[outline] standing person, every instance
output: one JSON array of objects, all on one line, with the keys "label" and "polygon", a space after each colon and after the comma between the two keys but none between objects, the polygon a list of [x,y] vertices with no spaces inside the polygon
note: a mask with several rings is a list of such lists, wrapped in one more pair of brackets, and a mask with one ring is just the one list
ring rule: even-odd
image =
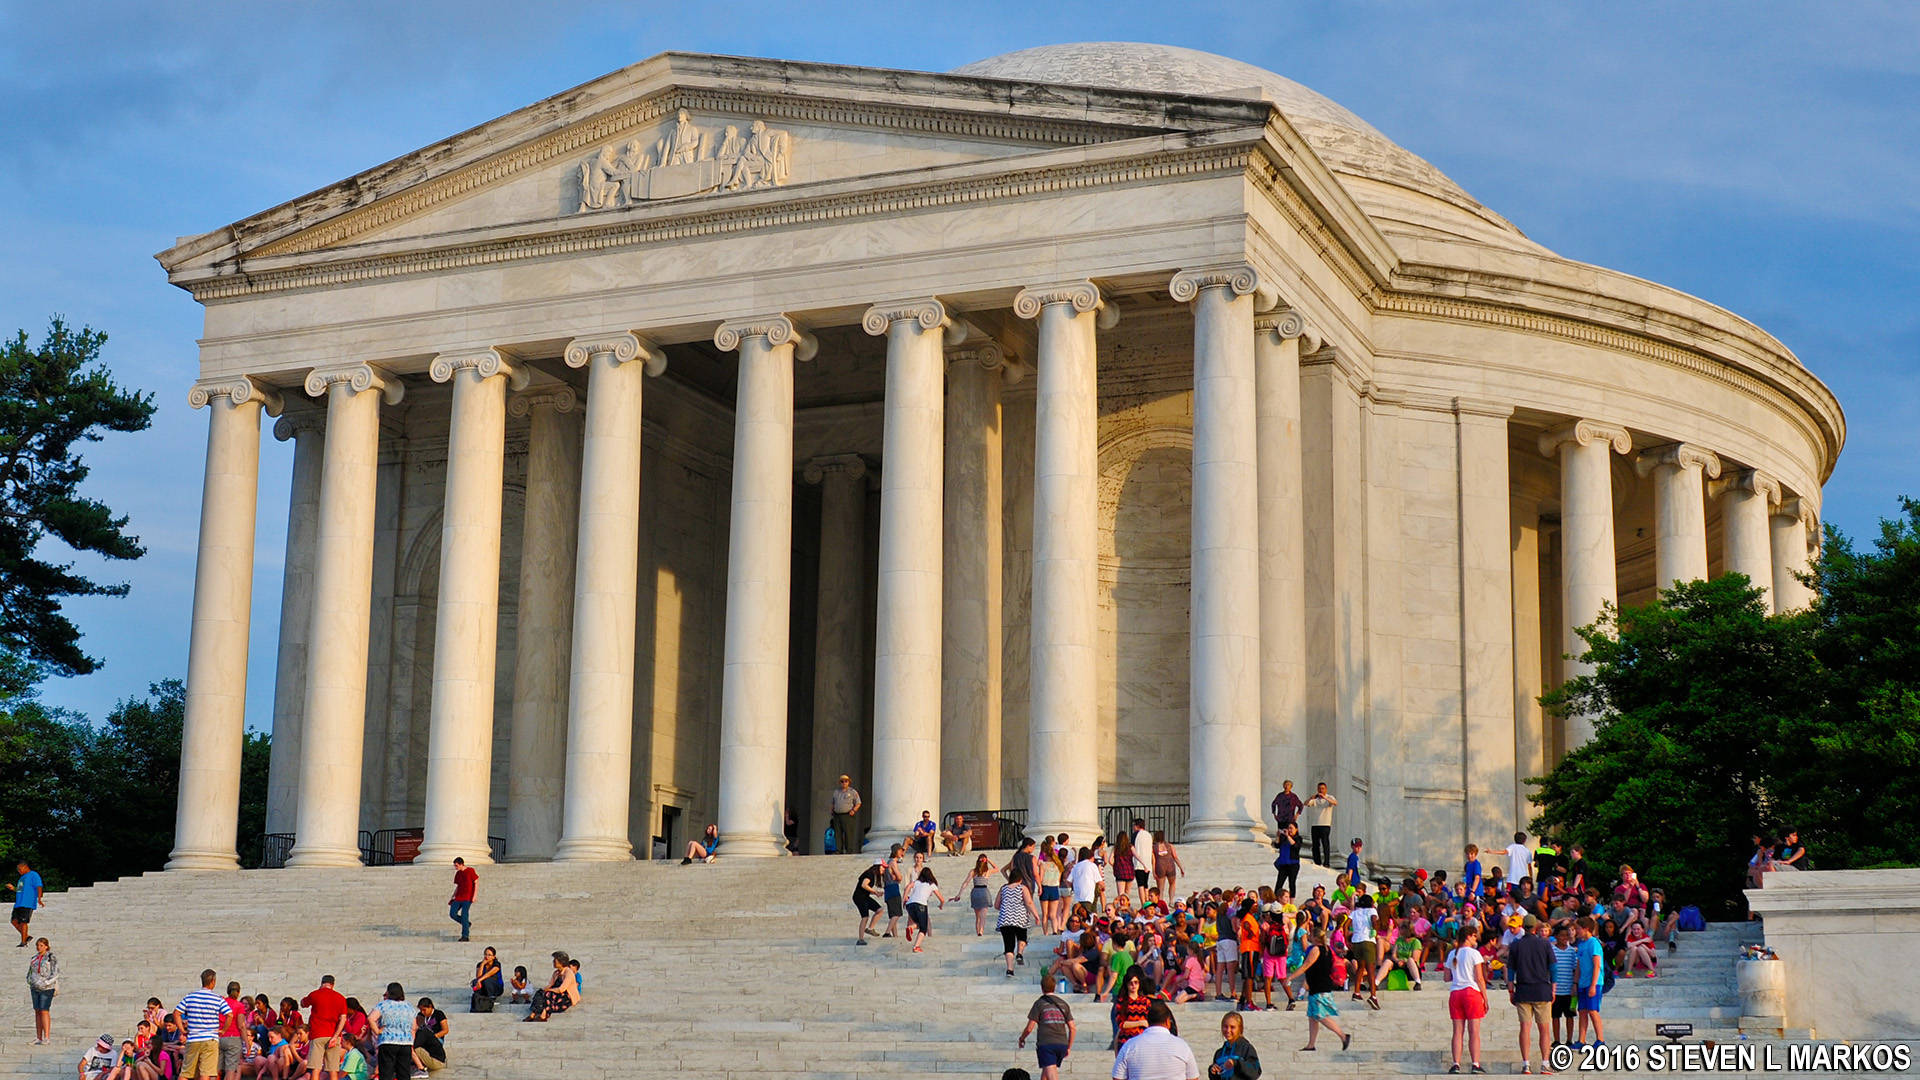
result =
[{"label": "standing person", "polygon": [[5,887],[15,895],[10,921],[20,935],[19,947],[27,947],[30,939],[30,923],[34,913],[44,904],[44,886],[41,876],[33,870],[24,858],[17,862],[18,879],[16,883]]},{"label": "standing person", "polygon": [[1284,780],[1281,791],[1275,795],[1271,803],[1271,808],[1276,820],[1276,832],[1284,831],[1287,826],[1295,823],[1304,804],[1293,790],[1293,780]]},{"label": "standing person", "polygon": [[1184,867],[1173,844],[1168,841],[1164,830],[1157,830],[1152,833],[1153,870],[1156,886],[1163,897],[1173,897],[1178,875],[1184,873]]},{"label": "standing person", "polygon": [[418,1013],[407,1002],[402,984],[393,981],[387,986],[385,996],[369,1014],[370,1027],[378,1040],[376,1068],[379,1080],[409,1080],[412,1074],[414,1033]]},{"label": "standing person", "polygon": [[835,852],[843,854],[859,852],[859,839],[857,835],[857,816],[863,804],[860,793],[852,786],[850,776],[843,774],[838,779],[837,786],[830,796],[829,812],[835,839]]},{"label": "standing person", "polygon": [[1135,871],[1137,855],[1134,849],[1130,833],[1122,830],[1116,839],[1114,846],[1113,865],[1118,896],[1123,899],[1127,899],[1136,882]]},{"label": "standing person", "polygon": [[454,869],[454,887],[449,903],[449,918],[460,925],[461,931],[458,941],[469,941],[470,925],[470,912],[474,900],[478,876],[476,871],[466,865],[463,858],[456,857],[453,861]]},{"label": "standing person", "polygon": [[1023,838],[1009,864],[1010,875],[1017,878],[1033,893],[1037,896],[1039,887],[1037,860],[1035,854],[1035,840],[1029,836]]},{"label": "standing person", "polygon": [[1355,837],[1350,842],[1350,847],[1345,866],[1348,882],[1354,885],[1364,885],[1362,870],[1362,853],[1364,845],[1363,838]]},{"label": "standing person", "polygon": [[1148,887],[1149,879],[1156,872],[1154,834],[1147,829],[1144,818],[1135,818],[1132,823],[1133,832],[1132,841],[1135,864],[1135,884],[1143,893]]},{"label": "standing person", "polygon": [[241,984],[231,980],[226,987],[225,998],[231,1011],[221,1019],[219,1043],[220,1069],[224,1080],[239,1080],[249,1049],[247,1043],[249,1004],[243,996]]},{"label": "standing person", "polygon": [[323,975],[318,987],[300,1000],[300,1005],[308,1009],[307,1018],[309,1037],[306,1060],[306,1068],[320,1080],[326,1080],[330,1076],[339,1076],[346,1048],[341,1025],[346,1012],[346,999],[336,991],[334,975]]},{"label": "standing person", "polygon": [[1290,821],[1281,827],[1275,842],[1277,853],[1274,863],[1276,872],[1275,894],[1283,892],[1290,894],[1296,893],[1300,861],[1300,840],[1297,825]]},{"label": "standing person", "polygon": [[1584,855],[1583,845],[1576,843],[1570,847],[1568,864],[1565,876],[1565,886],[1567,891],[1576,901],[1585,895],[1586,888],[1591,884],[1589,867]]},{"label": "standing person", "polygon": [[1316,785],[1315,794],[1304,803],[1305,819],[1310,828],[1313,861],[1324,868],[1331,865],[1331,843],[1333,811],[1339,801],[1329,793],[1327,783],[1321,782]]},{"label": "standing person", "polygon": [[884,882],[884,895],[888,917],[887,930],[880,936],[890,938],[895,936],[900,918],[904,915],[904,886],[907,879],[903,844],[895,843],[890,846]]},{"label": "standing person", "polygon": [[1099,887],[1104,882],[1100,867],[1094,860],[1090,849],[1082,847],[1069,875],[1069,886],[1072,897],[1072,906],[1094,905]]},{"label": "standing person", "polygon": [[1591,915],[1576,919],[1575,991],[1577,1012],[1577,1028],[1573,1047],[1584,1047],[1589,1026],[1593,1029],[1593,1046],[1604,1046],[1604,1033],[1601,1019],[1602,981],[1605,965],[1601,941],[1596,937],[1597,923]]},{"label": "standing person", "polygon": [[1361,1000],[1360,990],[1363,980],[1367,988],[1366,1001],[1370,1009],[1379,1010],[1376,979],[1380,960],[1376,928],[1379,912],[1371,895],[1361,894],[1355,902],[1356,906],[1349,914],[1349,942],[1350,956],[1357,966],[1353,982],[1352,1000]]},{"label": "standing person", "polygon": [[172,1011],[185,1027],[186,1048],[177,1076],[183,1080],[217,1076],[219,1071],[219,1036],[222,1018],[231,1014],[231,1005],[213,989],[217,976],[213,968],[201,972],[200,988],[185,995]]},{"label": "standing person", "polygon": [[1070,1053],[1077,1027],[1069,1003],[1055,993],[1057,981],[1050,971],[1041,978],[1041,994],[1030,1007],[1026,1024],[1017,1040],[1017,1047],[1024,1048],[1028,1035],[1035,1035],[1036,1051],[1041,1080],[1057,1080],[1061,1065]]},{"label": "standing person", "polygon": [[[937,900],[943,910],[947,900],[938,888],[935,876],[931,868],[923,866],[908,892],[905,905],[909,918],[907,937],[915,953],[923,952],[923,939],[929,936],[931,927],[928,904],[930,900]],[[916,929],[919,935],[916,941]]]},{"label": "standing person", "polygon": [[1309,923],[1307,943],[1296,977],[1301,979],[1308,998],[1308,1028],[1307,1043],[1301,1051],[1315,1051],[1318,1030],[1323,1027],[1341,1039],[1342,1051],[1349,1048],[1352,1036],[1342,1031],[1337,1023],[1338,1009],[1334,996],[1338,983],[1334,976],[1332,953],[1324,923]]},{"label": "standing person", "polygon": [[1258,1080],[1262,1073],[1257,1053],[1244,1034],[1244,1018],[1240,1012],[1228,1012],[1221,1022],[1223,1045],[1215,1051],[1208,1073],[1211,1080]]},{"label": "standing person", "polygon": [[1474,844],[1467,844],[1464,849],[1464,860],[1462,882],[1465,892],[1465,897],[1468,902],[1474,901],[1481,893],[1485,884],[1481,862],[1479,858],[1479,848]]},{"label": "standing person", "polygon": [[1518,883],[1524,878],[1533,878],[1535,853],[1527,844],[1527,833],[1517,830],[1514,835],[1514,842],[1505,849],[1509,862],[1508,882]]},{"label": "standing person", "polygon": [[[1554,998],[1552,1010],[1554,1045],[1570,1044],[1574,1040],[1576,1019],[1575,1000],[1577,950],[1572,940],[1572,932],[1568,924],[1560,923],[1555,926],[1553,934],[1554,974]],[[1561,1035],[1563,1020],[1565,1034]]]},{"label": "standing person", "polygon": [[1137,1036],[1127,1041],[1116,1056],[1111,1076],[1116,1080],[1199,1080],[1200,1070],[1190,1046],[1172,1032],[1173,1017],[1170,1007],[1163,1001],[1155,1000],[1150,1005],[1147,1014],[1147,1028]]},{"label": "standing person", "polygon": [[1529,1039],[1530,1027],[1537,1036],[1541,1057],[1543,1075],[1553,1072],[1549,1059],[1550,1016],[1554,994],[1554,950],[1546,935],[1546,926],[1532,915],[1525,915],[1522,920],[1524,935],[1509,946],[1507,957],[1509,997],[1518,1014],[1519,1044],[1523,1075],[1530,1072]]},{"label": "standing person", "polygon": [[1480,1060],[1480,1023],[1487,1011],[1485,992],[1485,957],[1475,946],[1480,938],[1473,932],[1465,930],[1459,946],[1449,953],[1445,962],[1449,980],[1449,1015],[1452,1022],[1451,1063],[1448,1073],[1459,1074],[1463,1042],[1470,1054],[1472,1072],[1478,1075],[1485,1072]]},{"label": "standing person", "polygon": [[[1126,1043],[1146,1030],[1149,1025],[1148,1013],[1156,1000],[1149,996],[1148,985],[1143,972],[1134,966],[1128,966],[1118,975],[1111,1005],[1111,1017],[1115,1038],[1115,1050],[1123,1053]],[[1115,957],[1126,955],[1122,949],[1115,947]]]},{"label": "standing person", "polygon": [[35,955],[28,963],[27,978],[35,1024],[35,1045],[48,1045],[51,1041],[51,1008],[58,989],[59,965],[57,959],[51,951],[49,939],[41,936],[35,943]]},{"label": "standing person", "polygon": [[1003,941],[1007,977],[1012,979],[1016,962],[1023,965],[1028,930],[1040,916],[1033,893],[1014,866],[1006,869],[1007,882],[1000,887],[997,899],[998,925]]},{"label": "standing person", "polygon": [[974,914],[976,927],[976,936],[983,936],[987,912],[993,908],[992,888],[990,877],[998,869],[984,853],[976,857],[973,870],[965,883],[968,893],[970,907]]},{"label": "standing person", "polygon": [[889,872],[886,857],[876,857],[871,866],[864,870],[856,882],[852,896],[859,918],[856,945],[863,947],[866,943],[866,937],[876,933],[878,920],[886,893],[885,884]]}]

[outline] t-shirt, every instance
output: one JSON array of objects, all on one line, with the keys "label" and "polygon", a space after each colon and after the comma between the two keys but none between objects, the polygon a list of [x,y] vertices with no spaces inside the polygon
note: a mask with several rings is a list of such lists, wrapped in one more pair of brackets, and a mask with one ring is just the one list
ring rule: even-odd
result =
[{"label": "t-shirt", "polygon": [[478,873],[471,867],[461,866],[455,873],[452,900],[456,902],[469,902],[474,899]]},{"label": "t-shirt", "polygon": [[438,1060],[445,1061],[447,1056],[443,1042],[436,1033],[446,1022],[446,1015],[440,1010],[434,1009],[428,1014],[422,1015],[414,1040],[415,1044]]},{"label": "t-shirt", "polygon": [[199,1041],[212,1040],[218,1037],[222,1017],[229,1015],[232,1011],[225,998],[212,990],[203,988],[188,993],[175,1008],[186,1018],[187,1037],[188,1041]]},{"label": "t-shirt", "polygon": [[1588,878],[1589,873],[1587,861],[1583,858],[1571,860],[1565,875],[1565,883],[1570,890],[1576,887],[1583,892],[1586,887],[1592,883]]},{"label": "t-shirt", "polygon": [[317,1040],[328,1039],[337,1032],[340,1018],[346,1013],[346,999],[333,988],[323,985],[301,999],[301,1005],[309,1008],[308,1019],[310,1037]]},{"label": "t-shirt", "polygon": [[1377,914],[1376,908],[1357,908],[1349,914],[1350,928],[1350,942],[1359,943],[1374,941],[1375,936],[1374,925]]},{"label": "t-shirt", "polygon": [[1166,1028],[1156,1025],[1125,1041],[1116,1056],[1111,1076],[1115,1080],[1194,1080],[1202,1075],[1190,1047]]},{"label": "t-shirt", "polygon": [[1346,863],[1346,869],[1350,881],[1356,880],[1360,870],[1360,856],[1358,850],[1350,850]]},{"label": "t-shirt", "polygon": [[1099,867],[1090,860],[1076,862],[1071,872],[1071,882],[1075,902],[1089,903],[1093,901],[1096,888],[1103,881]]},{"label": "t-shirt", "polygon": [[851,814],[860,803],[860,796],[857,790],[849,785],[846,789],[836,788],[830,797],[830,811],[835,814]]},{"label": "t-shirt", "polygon": [[1134,966],[1136,962],[1132,953],[1123,948],[1114,948],[1109,962],[1109,966],[1114,974],[1114,981],[1113,985],[1117,986],[1123,979],[1129,969]]},{"label": "t-shirt", "polygon": [[1555,943],[1554,948],[1553,973],[1555,992],[1558,996],[1571,995],[1574,991],[1577,949],[1572,945],[1561,946]]},{"label": "t-shirt", "polygon": [[1143,869],[1150,872],[1155,869],[1153,838],[1151,833],[1143,828],[1134,833],[1133,842],[1136,872]]},{"label": "t-shirt", "polygon": [[241,1037],[243,1033],[243,1018],[246,1012],[246,1002],[242,999],[227,996],[225,1000],[229,1007],[229,1013],[222,1017],[219,1028],[221,1037]]},{"label": "t-shirt", "polygon": [[930,819],[922,819],[914,824],[912,831],[916,837],[932,837],[937,830],[936,824]]},{"label": "t-shirt", "polygon": [[1274,797],[1271,806],[1278,825],[1282,826],[1295,821],[1304,804],[1296,794],[1290,791],[1282,791]]},{"label": "t-shirt", "polygon": [[1509,860],[1509,875],[1510,879],[1517,882],[1520,878],[1530,876],[1529,865],[1533,856],[1532,850],[1524,844],[1517,842],[1508,846],[1506,850]]},{"label": "t-shirt", "polygon": [[1028,1013],[1028,1020],[1036,1024],[1036,1044],[1044,1046],[1059,1046],[1068,1044],[1068,1026],[1072,1021],[1072,1013],[1068,1001],[1056,995],[1044,994],[1034,1002]]},{"label": "t-shirt", "polygon": [[1591,937],[1576,944],[1576,992],[1584,993],[1595,984],[1597,974],[1603,961],[1603,949],[1601,941],[1596,937]]},{"label": "t-shirt", "polygon": [[406,1001],[382,998],[371,1011],[371,1015],[377,1018],[380,1026],[379,1045],[411,1045],[413,1041],[414,1021],[417,1014],[415,1008]]},{"label": "t-shirt", "polygon": [[35,871],[29,870],[18,879],[15,892],[14,907],[31,910],[38,908],[43,888],[42,877]]},{"label": "t-shirt", "polygon": [[852,897],[857,901],[864,897],[871,899],[873,894],[868,887],[883,892],[886,880],[886,866],[877,864],[870,867],[859,876]]},{"label": "t-shirt", "polygon": [[934,883],[923,881],[915,881],[910,887],[907,898],[907,903],[924,905],[929,902],[936,887]]},{"label": "t-shirt", "polygon": [[1188,989],[1195,992],[1203,991],[1207,984],[1207,977],[1204,965],[1199,956],[1190,954],[1182,966],[1181,975]]},{"label": "t-shirt", "polygon": [[1334,804],[1330,797],[1317,794],[1304,803],[1304,818],[1309,827],[1331,827]]},{"label": "t-shirt", "polygon": [[1450,990],[1479,988],[1475,973],[1479,966],[1485,962],[1483,955],[1476,949],[1463,946],[1454,950],[1447,956],[1446,963]]},{"label": "t-shirt", "polygon": [[1467,887],[1469,896],[1479,895],[1484,885],[1482,865],[1478,858],[1466,861],[1463,871],[1463,884]]}]

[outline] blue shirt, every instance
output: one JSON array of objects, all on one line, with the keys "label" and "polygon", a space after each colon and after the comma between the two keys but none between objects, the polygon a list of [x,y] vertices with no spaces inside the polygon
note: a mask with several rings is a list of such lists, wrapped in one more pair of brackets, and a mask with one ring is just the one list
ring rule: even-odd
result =
[{"label": "blue shirt", "polygon": [[231,1007],[224,998],[211,989],[201,988],[188,993],[175,1008],[185,1017],[187,1030],[186,1039],[191,1042],[210,1040],[218,1038],[221,1018],[231,1014]]},{"label": "blue shirt", "polygon": [[35,871],[29,870],[18,879],[14,906],[25,909],[37,909],[43,889],[42,877]]},{"label": "blue shirt", "polygon": [[403,1000],[383,999],[374,1006],[373,1013],[378,1017],[380,1026],[379,1045],[409,1045],[413,1044],[416,1012],[414,1006]]},{"label": "blue shirt", "polygon": [[1354,881],[1360,870],[1360,858],[1357,851],[1350,851],[1346,863],[1346,868],[1349,878],[1350,883]]},{"label": "blue shirt", "polygon": [[1463,880],[1469,896],[1477,896],[1481,894],[1484,882],[1481,862],[1477,858],[1466,862],[1463,871]]},{"label": "blue shirt", "polygon": [[1603,961],[1603,950],[1600,940],[1595,936],[1576,944],[1576,991],[1584,994],[1596,981],[1595,977]]}]

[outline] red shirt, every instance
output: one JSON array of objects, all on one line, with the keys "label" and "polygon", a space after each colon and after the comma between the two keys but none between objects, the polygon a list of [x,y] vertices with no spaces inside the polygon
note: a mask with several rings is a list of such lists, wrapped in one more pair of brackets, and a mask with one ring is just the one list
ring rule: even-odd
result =
[{"label": "red shirt", "polygon": [[458,902],[470,902],[474,900],[477,877],[477,872],[470,867],[463,866],[455,871],[454,890],[451,901]]},{"label": "red shirt", "polygon": [[222,1017],[219,1032],[222,1037],[239,1037],[242,1033],[242,1026],[248,1011],[246,999],[227,997],[226,1001],[231,1011],[228,1015]]},{"label": "red shirt", "polygon": [[323,985],[302,999],[301,1004],[309,1008],[308,1023],[310,1039],[330,1039],[337,1032],[339,1021],[346,1011],[345,997],[330,987]]}]

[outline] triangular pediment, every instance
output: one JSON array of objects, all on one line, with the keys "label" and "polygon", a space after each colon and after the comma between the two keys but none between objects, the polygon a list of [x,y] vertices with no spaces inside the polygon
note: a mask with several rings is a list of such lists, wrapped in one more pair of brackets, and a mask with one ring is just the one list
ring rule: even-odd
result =
[{"label": "triangular pediment", "polygon": [[777,189],[799,192],[865,177],[897,176],[1110,142],[1257,123],[1264,106],[1221,100],[1216,114],[1129,92],[1071,89],[1015,100],[983,81],[926,73],[683,54],[663,54],[209,234],[186,239],[158,258],[177,278],[198,268],[284,262],[289,257],[542,222],[562,227],[671,204],[724,206]]}]

